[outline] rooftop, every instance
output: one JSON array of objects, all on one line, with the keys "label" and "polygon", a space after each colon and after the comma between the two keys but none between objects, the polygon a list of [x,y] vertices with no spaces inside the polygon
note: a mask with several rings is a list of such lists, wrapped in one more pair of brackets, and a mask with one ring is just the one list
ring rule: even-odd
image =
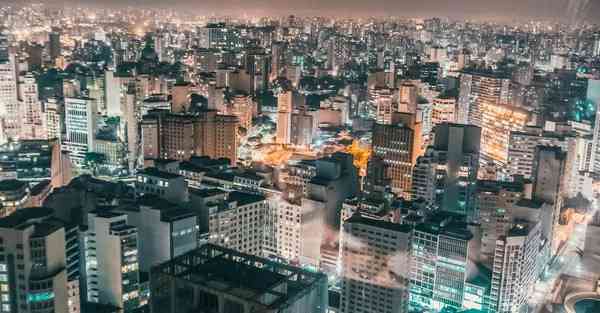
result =
[{"label": "rooftop", "polygon": [[3,218],[0,218],[0,228],[16,228],[25,225],[51,217],[54,212],[53,209],[45,207],[31,207],[17,210],[12,214]]},{"label": "rooftop", "polygon": [[138,172],[138,174],[156,177],[164,179],[176,179],[183,176],[159,170],[158,168],[152,167],[148,167]]},{"label": "rooftop", "polygon": [[[197,285],[243,299],[249,302],[256,303],[266,308],[273,309],[284,308],[290,303],[303,296],[306,291],[318,288],[326,288],[327,278],[325,274],[312,272],[266,259],[242,253],[229,249],[210,244],[206,244],[172,260],[152,268],[151,277],[161,275],[184,280]],[[286,284],[287,288],[279,289],[282,284]]]},{"label": "rooftop", "polygon": [[369,218],[362,216],[359,212],[345,221],[346,224],[350,224],[354,223],[361,224],[373,227],[385,229],[399,232],[408,233],[412,230],[412,226],[408,225],[399,224],[381,220]]},{"label": "rooftop", "polygon": [[0,181],[0,191],[12,191],[17,190],[23,188],[27,186],[27,182],[21,181],[15,179],[11,179],[9,180],[4,180]]}]

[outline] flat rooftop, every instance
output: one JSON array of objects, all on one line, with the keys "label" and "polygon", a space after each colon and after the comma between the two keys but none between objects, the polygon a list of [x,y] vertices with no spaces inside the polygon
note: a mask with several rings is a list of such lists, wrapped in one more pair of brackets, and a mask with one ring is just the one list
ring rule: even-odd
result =
[{"label": "flat rooftop", "polygon": [[[181,256],[152,268],[151,273],[151,278],[165,275],[174,279],[181,279],[220,293],[224,293],[236,298],[244,299],[246,301],[259,304],[270,309],[284,308],[287,304],[304,295],[306,291],[316,288],[326,288],[327,280],[326,274],[304,270],[300,268],[275,262],[270,260],[246,254],[233,250],[210,244],[206,244]],[[278,288],[283,285],[288,288]]]}]

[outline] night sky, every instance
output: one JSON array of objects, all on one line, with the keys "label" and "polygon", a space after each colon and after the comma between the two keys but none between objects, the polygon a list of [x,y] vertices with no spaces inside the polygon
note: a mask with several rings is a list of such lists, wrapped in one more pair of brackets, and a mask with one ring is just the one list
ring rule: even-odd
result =
[{"label": "night sky", "polygon": [[[98,6],[130,5],[150,7],[155,6],[187,9],[191,8],[218,13],[279,14],[291,13],[313,15],[386,15],[413,16],[442,16],[466,18],[500,18],[504,19],[516,17],[559,18],[573,22],[585,19],[600,23],[600,0],[103,0],[99,1],[89,0],[79,0],[70,3],[91,4]],[[57,4],[64,2],[59,0],[48,1]]]}]

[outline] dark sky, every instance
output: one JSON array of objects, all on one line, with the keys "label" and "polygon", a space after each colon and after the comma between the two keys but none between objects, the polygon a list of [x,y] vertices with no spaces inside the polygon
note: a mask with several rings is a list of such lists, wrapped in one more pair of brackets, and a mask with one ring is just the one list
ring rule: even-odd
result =
[{"label": "dark sky", "polygon": [[266,14],[286,14],[290,13],[303,14],[371,15],[430,16],[434,15],[456,17],[491,18],[531,17],[544,18],[560,18],[572,21],[586,19],[600,23],[600,0],[95,0],[81,0],[77,3],[92,4],[99,6],[116,5],[151,6],[189,8],[218,13],[222,12],[231,13],[247,12],[252,14],[264,12]]}]

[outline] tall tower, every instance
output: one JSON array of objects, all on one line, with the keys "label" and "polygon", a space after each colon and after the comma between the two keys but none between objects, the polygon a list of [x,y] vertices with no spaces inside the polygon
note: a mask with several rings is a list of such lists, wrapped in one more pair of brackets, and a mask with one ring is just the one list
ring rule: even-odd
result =
[{"label": "tall tower", "polygon": [[278,101],[277,125],[276,138],[276,143],[285,145],[290,144],[291,136],[291,118],[293,91],[284,91],[278,95]]}]

